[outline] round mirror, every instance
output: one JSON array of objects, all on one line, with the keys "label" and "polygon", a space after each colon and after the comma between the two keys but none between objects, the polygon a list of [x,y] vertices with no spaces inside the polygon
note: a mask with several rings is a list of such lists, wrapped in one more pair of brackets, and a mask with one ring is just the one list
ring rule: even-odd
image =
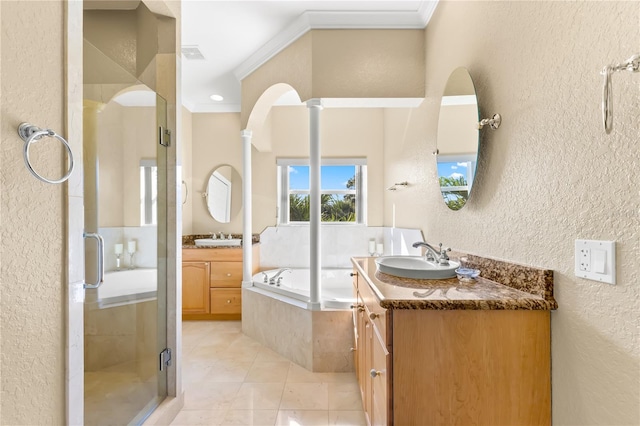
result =
[{"label": "round mirror", "polygon": [[224,165],[215,169],[210,176],[207,185],[207,189],[205,195],[208,211],[215,220],[222,223],[226,223],[230,222],[232,218],[236,216],[241,207],[242,201],[242,182],[239,174],[232,166]]},{"label": "round mirror", "polygon": [[442,98],[438,123],[436,159],[440,188],[444,201],[451,210],[460,210],[468,200],[471,191],[476,169],[479,144],[479,115],[477,99],[472,79],[465,67],[459,67],[452,72],[447,82]]}]

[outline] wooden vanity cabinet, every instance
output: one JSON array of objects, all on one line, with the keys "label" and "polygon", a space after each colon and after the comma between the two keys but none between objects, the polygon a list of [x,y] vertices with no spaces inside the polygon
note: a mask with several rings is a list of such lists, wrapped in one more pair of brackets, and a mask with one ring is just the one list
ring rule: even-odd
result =
[{"label": "wooden vanity cabinet", "polygon": [[357,301],[354,310],[357,374],[367,421],[371,425],[481,425],[508,424],[551,425],[550,338],[550,312],[543,310],[471,310],[383,309],[365,278],[356,270],[353,282]]},{"label": "wooden vanity cabinet", "polygon": [[210,311],[210,302],[209,298],[210,286],[210,262],[196,261],[183,261],[182,268],[182,307],[183,315],[188,314],[208,314]]},{"label": "wooden vanity cabinet", "polygon": [[[182,270],[183,274],[182,285],[182,294],[183,298],[182,309],[183,319],[187,320],[200,319],[220,319],[237,320],[241,318],[241,289],[243,270],[242,247],[235,248],[186,248],[182,250],[183,255]],[[253,244],[253,261],[252,274],[257,273],[259,262],[259,244]]]}]

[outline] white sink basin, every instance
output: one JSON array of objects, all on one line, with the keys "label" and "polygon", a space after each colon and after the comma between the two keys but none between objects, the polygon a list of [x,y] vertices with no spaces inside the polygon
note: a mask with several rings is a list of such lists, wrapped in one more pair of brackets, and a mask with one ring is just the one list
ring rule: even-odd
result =
[{"label": "white sink basin", "polygon": [[242,240],[238,238],[236,239],[212,239],[195,239],[195,245],[198,246],[214,247],[229,246],[240,246]]},{"label": "white sink basin", "polygon": [[460,265],[458,262],[450,261],[448,266],[442,266],[435,262],[426,261],[424,256],[385,256],[375,259],[379,272],[399,277],[418,279],[445,279],[457,276],[455,271]]}]

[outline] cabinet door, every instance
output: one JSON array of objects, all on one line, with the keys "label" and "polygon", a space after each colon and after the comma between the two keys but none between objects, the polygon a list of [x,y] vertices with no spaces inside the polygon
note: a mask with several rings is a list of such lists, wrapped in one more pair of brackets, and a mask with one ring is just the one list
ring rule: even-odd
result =
[{"label": "cabinet door", "polygon": [[182,267],[182,310],[183,314],[208,314],[209,310],[210,296],[209,292],[210,274],[210,262],[183,262]]},{"label": "cabinet door", "polygon": [[383,341],[376,328],[372,326],[371,359],[371,371],[370,369],[372,400],[371,406],[371,417],[370,421],[372,426],[383,425],[391,424],[388,420],[388,390],[389,372],[387,368],[389,364],[389,354]]}]

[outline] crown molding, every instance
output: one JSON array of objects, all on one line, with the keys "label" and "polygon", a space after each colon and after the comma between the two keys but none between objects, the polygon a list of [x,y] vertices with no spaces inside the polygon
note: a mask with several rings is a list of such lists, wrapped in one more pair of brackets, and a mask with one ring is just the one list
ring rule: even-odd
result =
[{"label": "crown molding", "polygon": [[415,11],[307,11],[291,24],[251,55],[234,70],[236,78],[241,81],[277,54],[309,31],[315,29],[423,29],[431,18],[439,0],[421,2],[419,8]]}]

